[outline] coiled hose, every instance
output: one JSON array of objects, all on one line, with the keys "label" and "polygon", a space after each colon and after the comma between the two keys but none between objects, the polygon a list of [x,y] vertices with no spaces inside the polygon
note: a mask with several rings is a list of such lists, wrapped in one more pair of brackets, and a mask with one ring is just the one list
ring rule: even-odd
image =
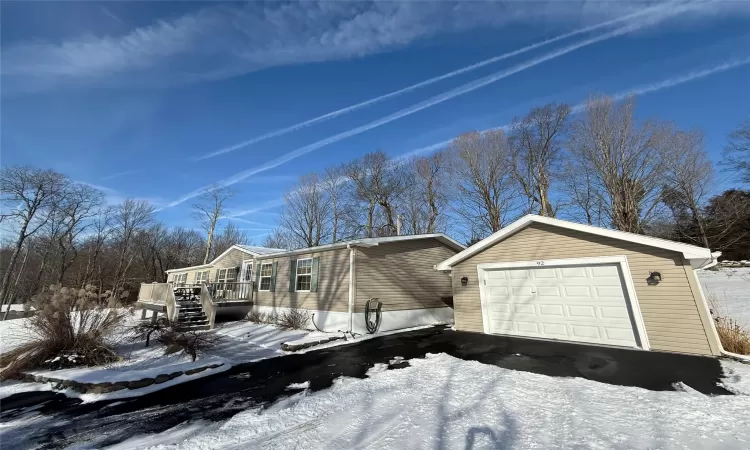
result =
[{"label": "coiled hose", "polygon": [[371,334],[376,332],[379,328],[382,318],[382,303],[375,298],[371,298],[366,304],[365,315],[365,323],[367,331]]}]

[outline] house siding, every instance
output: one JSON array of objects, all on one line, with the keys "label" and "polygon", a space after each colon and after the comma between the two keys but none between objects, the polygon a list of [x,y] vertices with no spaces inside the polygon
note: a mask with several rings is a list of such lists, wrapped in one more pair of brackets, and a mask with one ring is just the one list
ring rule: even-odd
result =
[{"label": "house siding", "polygon": [[[457,329],[470,331],[483,332],[483,322],[478,280],[477,265],[484,263],[541,260],[623,255],[627,258],[651,348],[657,350],[709,355],[718,353],[714,335],[710,337],[706,331],[706,317],[699,292],[695,293],[689,277],[694,277],[689,262],[685,261],[680,253],[538,223],[530,226],[461,262],[453,266],[453,280],[455,319]],[[648,285],[646,281],[651,271],[660,271],[664,280],[657,285]],[[460,286],[460,279],[465,276],[470,280],[466,287]]]},{"label": "house siding", "polygon": [[364,312],[366,302],[372,298],[376,298],[383,303],[383,311],[450,307],[452,295],[451,278],[448,274],[434,270],[434,265],[454,255],[458,252],[433,238],[388,243],[372,247],[357,247],[356,262],[356,294],[355,312]]},{"label": "house siding", "polygon": [[[344,248],[314,253],[277,257],[266,257],[255,261],[254,270],[260,270],[261,263],[278,262],[275,287],[275,292],[259,291],[254,293],[254,304],[258,306],[266,306],[282,308],[297,308],[315,310],[343,312],[348,311],[349,279],[349,250]],[[313,257],[319,257],[318,282],[318,292],[289,292],[291,262],[295,260]]]},{"label": "house siding", "polygon": [[209,281],[214,282],[218,276],[218,270],[223,269],[241,267],[243,260],[253,259],[249,253],[237,249],[233,249],[210,267],[198,269],[189,268],[183,269],[176,269],[169,272],[168,282],[173,282],[176,276],[184,273],[188,273],[186,283],[190,284],[195,282],[195,277],[198,272],[210,271],[209,277]]}]

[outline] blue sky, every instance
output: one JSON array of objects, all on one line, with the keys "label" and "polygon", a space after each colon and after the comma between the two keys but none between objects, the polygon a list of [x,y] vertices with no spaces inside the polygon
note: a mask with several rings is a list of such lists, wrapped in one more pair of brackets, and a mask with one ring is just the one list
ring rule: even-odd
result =
[{"label": "blue sky", "polygon": [[[554,101],[577,105],[593,93],[638,94],[638,116],[673,120],[680,127],[702,129],[706,135],[706,149],[716,162],[729,131],[750,115],[750,2],[734,1],[665,2],[563,1],[514,2],[407,2],[403,3],[303,2],[232,3],[162,2],[2,2],[1,135],[2,164],[27,164],[59,170],[76,180],[104,188],[112,202],[128,197],[148,199],[161,209],[157,217],[171,225],[193,226],[190,214],[191,197],[211,183],[231,184],[238,194],[230,205],[238,225],[258,242],[273,224],[284,192],[299,176],[380,149],[394,156],[433,149],[461,132],[501,126],[535,106]],[[492,58],[496,60],[413,88],[408,87]],[[334,118],[305,123],[330,113]],[[400,90],[404,92],[355,106]],[[720,173],[721,187],[730,185]]]}]

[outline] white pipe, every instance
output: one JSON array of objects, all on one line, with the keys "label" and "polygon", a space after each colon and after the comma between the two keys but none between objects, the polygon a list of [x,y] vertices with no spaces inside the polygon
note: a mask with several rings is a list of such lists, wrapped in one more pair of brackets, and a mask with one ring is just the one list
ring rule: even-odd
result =
[{"label": "white pipe", "polygon": [[354,301],[356,293],[355,282],[355,261],[356,251],[354,245],[350,244],[347,244],[347,247],[350,251],[349,266],[349,283],[348,306],[348,332],[352,334],[353,327],[353,323]]}]

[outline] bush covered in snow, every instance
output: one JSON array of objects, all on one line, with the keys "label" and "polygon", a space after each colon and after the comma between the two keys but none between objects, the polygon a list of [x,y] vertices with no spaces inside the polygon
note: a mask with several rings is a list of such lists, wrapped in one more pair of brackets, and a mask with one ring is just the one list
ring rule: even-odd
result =
[{"label": "bush covered in snow", "polygon": [[31,341],[0,356],[0,378],[5,379],[17,377],[23,371],[42,368],[55,369],[84,365],[89,366],[105,364],[120,359],[113,349],[112,340],[126,316],[126,310],[118,307],[118,296],[108,292],[100,296],[91,285],[81,289],[68,288],[55,285],[33,297],[29,305],[37,310],[36,314],[28,320],[27,330],[33,337]]}]

